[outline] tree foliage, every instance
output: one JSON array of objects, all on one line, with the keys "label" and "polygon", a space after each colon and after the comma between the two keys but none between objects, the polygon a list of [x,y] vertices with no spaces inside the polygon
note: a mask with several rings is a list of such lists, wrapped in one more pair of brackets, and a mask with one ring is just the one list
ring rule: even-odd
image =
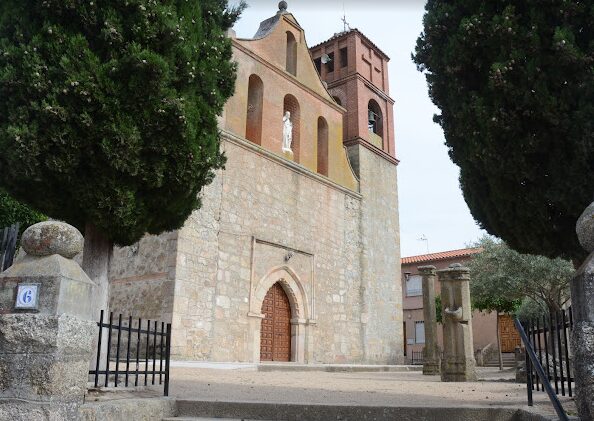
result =
[{"label": "tree foliage", "polygon": [[471,300],[474,308],[480,310],[527,314],[534,311],[534,303],[547,312],[560,310],[569,298],[569,284],[574,272],[572,264],[568,261],[558,258],[552,259],[542,256],[521,254],[513,250],[503,242],[497,241],[489,237],[484,237],[474,246],[483,248],[482,252],[474,255],[467,265],[471,270]]},{"label": "tree foliage", "polygon": [[418,40],[414,59],[420,71],[426,72],[431,98],[442,112],[434,118],[443,128],[451,159],[461,168],[460,180],[465,199],[474,217],[482,227],[520,252],[583,260],[585,253],[579,245],[575,232],[575,221],[594,197],[594,8],[590,1],[555,0],[455,0],[451,1],[427,0],[424,31]]},{"label": "tree foliage", "polygon": [[225,35],[243,8],[229,9],[226,0],[126,0],[1,0],[0,6],[0,186],[13,196],[53,218],[64,220],[82,229],[89,222],[118,244],[131,244],[146,232],[153,233],[179,228],[190,213],[201,204],[197,193],[214,178],[214,171],[224,165],[225,159],[221,151],[216,117],[234,90],[235,74],[230,41]]},{"label": "tree foliage", "polygon": [[20,230],[22,231],[29,226],[47,219],[44,215],[17,201],[5,192],[0,189],[0,229],[10,226],[18,222],[21,226]]}]

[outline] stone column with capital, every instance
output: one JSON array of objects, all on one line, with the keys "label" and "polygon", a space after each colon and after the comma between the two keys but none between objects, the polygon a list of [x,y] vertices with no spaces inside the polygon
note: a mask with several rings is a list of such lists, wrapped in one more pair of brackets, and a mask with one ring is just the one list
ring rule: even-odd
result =
[{"label": "stone column with capital", "polygon": [[426,265],[428,266],[419,266],[418,270],[422,278],[423,308],[425,335],[424,360],[423,365],[423,375],[438,375],[440,372],[440,361],[439,348],[437,342],[437,326],[436,315],[435,292],[436,266]]},{"label": "stone column with capital", "polygon": [[470,279],[470,270],[455,262],[447,269],[437,271],[438,278],[441,286],[442,316],[443,330],[444,354],[441,363],[441,380],[445,382],[458,382],[473,381],[477,379],[476,366],[473,349],[472,319],[469,283]]},{"label": "stone column with capital", "polygon": [[591,253],[578,270],[571,282],[571,294],[573,318],[574,324],[571,337],[574,371],[576,404],[580,420],[594,420],[594,414],[594,201],[586,209],[577,221],[576,230],[579,241],[586,251]]},{"label": "stone column with capital", "polygon": [[89,365],[93,348],[93,338],[97,328],[93,316],[92,299],[95,285],[72,258],[83,250],[83,237],[77,229],[67,224],[55,221],[48,221],[31,226],[23,234],[21,244],[27,255],[0,275],[0,420],[78,420],[78,410],[84,399],[87,385]]}]

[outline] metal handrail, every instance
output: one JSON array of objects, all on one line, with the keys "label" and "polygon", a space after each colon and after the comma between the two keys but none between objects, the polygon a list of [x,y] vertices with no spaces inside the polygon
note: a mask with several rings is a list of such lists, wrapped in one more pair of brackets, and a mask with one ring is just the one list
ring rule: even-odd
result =
[{"label": "metal handrail", "polygon": [[[525,347],[527,356],[529,357],[530,361],[534,367],[537,374],[540,379],[541,383],[547,394],[558,416],[561,421],[570,421],[562,405],[553,389],[547,376],[534,350],[520,321],[516,317],[514,321],[516,328],[520,335]],[[528,377],[531,377],[531,369],[527,366],[526,368]]]}]

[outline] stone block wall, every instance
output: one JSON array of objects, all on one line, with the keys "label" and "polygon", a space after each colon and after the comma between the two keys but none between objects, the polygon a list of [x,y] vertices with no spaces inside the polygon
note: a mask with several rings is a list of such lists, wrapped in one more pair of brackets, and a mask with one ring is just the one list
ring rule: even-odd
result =
[{"label": "stone block wall", "polygon": [[[256,294],[268,271],[285,266],[295,274],[303,288],[303,323],[307,323],[307,351],[302,358],[320,362],[363,361],[360,328],[360,270],[357,255],[360,245],[360,196],[254,145],[229,135],[223,146],[228,159],[226,168],[203,193],[205,207],[191,216],[179,234],[179,249],[173,320],[173,354],[183,358],[222,361],[253,361],[258,358],[260,318],[251,319],[248,313],[260,313]],[[294,256],[288,263],[283,260],[286,250],[293,250]]]},{"label": "stone block wall", "polygon": [[363,306],[361,318],[363,323],[362,340],[365,347],[365,360],[372,363],[403,363],[403,329],[402,288],[399,282],[400,276],[400,240],[397,186],[397,166],[362,144],[356,144],[349,147],[349,155],[356,163],[360,176],[360,188],[362,197],[361,208],[361,299]]},{"label": "stone block wall", "polygon": [[135,319],[139,318],[163,321],[169,324],[172,315],[177,251],[177,232],[169,232],[158,236],[148,235],[132,246],[120,248],[115,247],[110,264],[109,279],[110,277],[109,305],[114,314],[123,314],[124,319],[131,315]]},{"label": "stone block wall", "polygon": [[172,355],[178,359],[219,361],[259,361],[261,310],[263,296],[274,282],[281,281],[293,306],[292,331],[293,360],[304,362],[343,363],[393,363],[402,361],[402,316],[399,274],[398,221],[395,165],[364,149],[360,164],[363,174],[371,179],[362,183],[363,195],[340,186],[325,178],[231,134],[225,132],[222,145],[228,158],[225,170],[218,173],[213,183],[203,190],[203,207],[193,213],[179,232],[146,237],[137,245],[116,250],[111,267],[111,305],[113,310],[173,322]]}]

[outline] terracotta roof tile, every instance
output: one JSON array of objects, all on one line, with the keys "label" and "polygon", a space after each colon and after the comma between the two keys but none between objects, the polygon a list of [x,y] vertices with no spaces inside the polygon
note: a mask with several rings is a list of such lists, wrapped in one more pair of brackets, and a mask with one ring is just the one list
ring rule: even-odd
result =
[{"label": "terracotta roof tile", "polygon": [[427,262],[435,261],[461,257],[468,257],[481,252],[483,248],[466,248],[462,249],[440,252],[427,254],[414,256],[404,257],[401,260],[401,264],[407,264]]}]

